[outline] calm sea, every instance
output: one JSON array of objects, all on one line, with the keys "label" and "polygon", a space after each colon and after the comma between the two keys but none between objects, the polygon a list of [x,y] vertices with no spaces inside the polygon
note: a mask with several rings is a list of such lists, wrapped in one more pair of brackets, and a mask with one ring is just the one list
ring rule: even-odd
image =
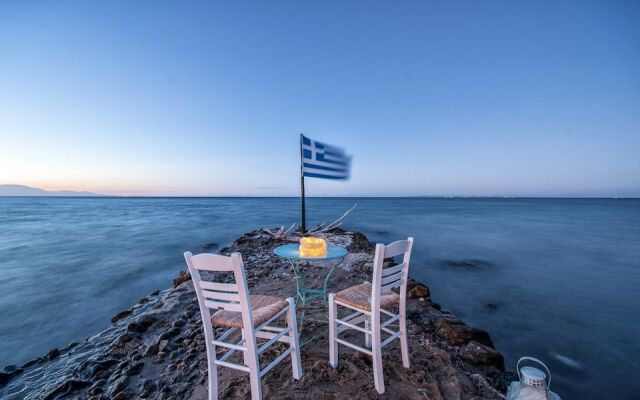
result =
[{"label": "calm sea", "polygon": [[[520,355],[532,355],[547,362],[553,373],[552,388],[569,399],[631,398],[640,392],[640,385],[635,377],[640,366],[640,200],[604,199],[555,199],[315,198],[308,200],[308,217],[312,224],[332,220],[357,202],[358,206],[347,219],[344,227],[364,232],[371,240],[388,242],[411,235],[416,239],[410,275],[430,285],[434,299],[472,325],[489,330],[498,349],[504,353],[511,370]],[[299,221],[299,200],[294,198],[0,198],[0,365],[19,364],[51,349],[91,335],[108,326],[110,317],[152,291],[167,287],[183,265],[182,253],[187,250],[198,251],[202,243],[216,242],[223,246],[244,232],[261,226],[286,225]]]}]

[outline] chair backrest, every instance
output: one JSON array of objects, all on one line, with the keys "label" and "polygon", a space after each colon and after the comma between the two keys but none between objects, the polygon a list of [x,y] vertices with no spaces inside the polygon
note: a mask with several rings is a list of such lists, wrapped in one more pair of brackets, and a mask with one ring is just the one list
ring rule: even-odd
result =
[{"label": "chair backrest", "polygon": [[[389,292],[395,288],[400,288],[400,293],[403,300],[406,295],[410,257],[414,238],[410,237],[406,240],[399,240],[388,245],[380,244],[376,245],[374,261],[373,264],[372,305],[376,304],[376,300],[382,295]],[[384,259],[393,258],[402,255],[402,262],[389,266],[384,266]]]},{"label": "chair backrest", "polygon": [[[241,253],[234,253],[229,256],[225,256],[208,253],[193,255],[188,251],[184,255],[196,292],[204,325],[210,328],[211,324],[211,309],[215,310],[219,309],[242,313],[243,325],[247,327],[252,327],[252,312],[249,299],[249,294]],[[203,280],[200,271],[207,271],[217,273],[233,273],[235,283],[231,283]]]}]

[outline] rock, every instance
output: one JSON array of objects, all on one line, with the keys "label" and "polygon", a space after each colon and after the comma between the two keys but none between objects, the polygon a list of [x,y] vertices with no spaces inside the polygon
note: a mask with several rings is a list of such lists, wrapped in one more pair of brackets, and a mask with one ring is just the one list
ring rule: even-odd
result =
[{"label": "rock", "polygon": [[120,342],[125,343],[126,343],[134,339],[135,336],[131,333],[124,333],[124,334],[120,336]]},{"label": "rock", "polygon": [[143,298],[139,299],[138,304],[142,304],[140,305],[147,304],[149,301],[150,300],[146,297],[141,297]]},{"label": "rock", "polygon": [[22,368],[27,368],[33,366],[34,364],[41,363],[44,361],[43,357],[39,357],[28,361],[24,364],[23,363]]},{"label": "rock", "polygon": [[130,376],[138,375],[144,366],[143,362],[139,362],[132,365],[124,371],[124,374]]},{"label": "rock", "polygon": [[130,323],[127,327],[128,331],[132,332],[143,333],[148,329],[148,327],[157,321],[157,318],[151,315],[145,315],[137,321]]},{"label": "rock", "polygon": [[436,334],[441,338],[445,340],[450,344],[459,346],[460,345],[465,344],[473,340],[486,345],[492,348],[494,347],[489,334],[485,331],[473,328],[465,324],[459,320],[447,318],[440,318],[435,321],[435,326]]},{"label": "rock", "polygon": [[112,398],[117,394],[124,390],[126,388],[128,381],[128,376],[124,375],[114,381],[109,387],[108,392],[107,390],[107,395]]},{"label": "rock", "polygon": [[48,360],[52,360],[60,355],[60,352],[58,348],[53,348],[47,353],[46,357]]},{"label": "rock", "polygon": [[180,328],[175,327],[163,333],[160,337],[161,340],[168,339],[169,339],[172,337],[177,336],[180,332]]},{"label": "rock", "polygon": [[215,249],[219,247],[219,244],[214,242],[209,242],[211,243],[206,243],[202,244],[201,248],[204,250]]},{"label": "rock", "polygon": [[486,307],[491,310],[496,310],[498,307],[498,305],[494,303],[490,303],[486,304]]},{"label": "rock", "polygon": [[93,396],[99,395],[100,394],[104,392],[103,388],[98,386],[99,387],[94,387],[89,390],[89,394]]},{"label": "rock", "polygon": [[112,396],[111,400],[127,400],[129,397],[126,395],[124,391],[122,391],[118,393],[113,397]]},{"label": "rock", "polygon": [[0,372],[0,388],[4,386],[10,381],[13,376],[12,374],[5,372]]},{"label": "rock", "polygon": [[152,356],[157,354],[159,350],[159,348],[158,344],[152,344],[147,348],[145,352],[145,356]]},{"label": "rock", "polygon": [[115,372],[120,372],[127,368],[131,365],[130,361],[127,359],[123,359],[115,368]]},{"label": "rock", "polygon": [[160,340],[158,344],[158,351],[161,352],[162,352],[167,348],[169,341],[165,339],[164,340]]},{"label": "rock", "polygon": [[16,365],[7,365],[3,370],[4,372],[9,373],[14,373],[19,370],[21,370],[21,368]]},{"label": "rock", "polygon": [[132,311],[130,310],[126,310],[118,313],[111,318],[111,322],[115,324],[115,323],[121,319],[126,317],[132,314]]},{"label": "rock", "polygon": [[10,366],[5,367],[3,371],[1,372],[0,373],[0,388],[6,385],[13,377],[17,375],[23,371],[23,368],[14,365],[10,365]]},{"label": "rock", "polygon": [[107,358],[107,359],[96,361],[91,362],[90,373],[91,376],[95,378],[99,373],[108,369],[119,362],[116,359],[112,358]]},{"label": "rock", "polygon": [[173,327],[181,328],[182,327],[186,324],[186,321],[182,319],[178,319],[180,320],[176,320],[173,324]]},{"label": "rock", "polygon": [[69,379],[44,396],[42,400],[52,399],[56,399],[62,397],[71,393],[75,391],[86,387],[90,385],[90,382],[88,381],[76,379]]},{"label": "rock", "polygon": [[90,389],[89,389],[90,391],[96,388],[101,387],[106,383],[106,379],[99,379],[91,385]]},{"label": "rock", "polygon": [[498,391],[503,392],[507,392],[509,386],[511,382],[519,380],[517,374],[510,372],[498,371],[494,370],[485,372],[485,376],[488,382],[495,387]]},{"label": "rock", "polygon": [[373,247],[369,241],[366,236],[359,232],[353,232],[351,236],[351,243],[347,246],[347,250],[351,253],[370,253]]},{"label": "rock", "polygon": [[189,273],[187,269],[183,269],[179,274],[178,277],[173,280],[173,287],[175,288],[177,287],[183,283],[191,280],[190,274]]},{"label": "rock", "polygon": [[145,380],[144,380],[141,386],[141,395],[139,395],[143,398],[150,397],[151,394],[157,390],[157,386],[156,383],[151,380],[147,379]]},{"label": "rock", "polygon": [[145,328],[145,330],[158,320],[157,318],[151,315],[144,315],[143,317],[139,319],[138,323]]},{"label": "rock", "polygon": [[472,340],[460,349],[460,357],[467,361],[477,365],[486,365],[493,366],[502,371],[504,371],[504,359],[502,355],[494,349],[474,340]]},{"label": "rock", "polygon": [[414,283],[413,285],[411,284],[408,285],[408,297],[412,299],[418,299],[427,298],[430,296],[430,292],[429,288],[422,284],[418,283]]}]

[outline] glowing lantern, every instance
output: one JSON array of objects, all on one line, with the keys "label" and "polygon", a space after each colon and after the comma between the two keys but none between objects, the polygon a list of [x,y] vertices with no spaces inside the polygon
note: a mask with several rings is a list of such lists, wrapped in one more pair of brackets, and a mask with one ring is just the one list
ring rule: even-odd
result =
[{"label": "glowing lantern", "polygon": [[299,253],[300,257],[313,258],[318,258],[326,256],[327,251],[327,247],[325,239],[314,237],[302,237],[300,240]]},{"label": "glowing lantern", "polygon": [[[549,390],[551,378],[550,372],[546,365],[537,359],[530,357],[522,357],[518,362],[516,367],[518,374],[519,382],[512,382],[508,389],[506,400],[560,400],[560,396]],[[546,370],[546,374],[540,369],[528,366],[520,368],[520,364],[524,361],[528,361],[536,363],[542,366]]]}]

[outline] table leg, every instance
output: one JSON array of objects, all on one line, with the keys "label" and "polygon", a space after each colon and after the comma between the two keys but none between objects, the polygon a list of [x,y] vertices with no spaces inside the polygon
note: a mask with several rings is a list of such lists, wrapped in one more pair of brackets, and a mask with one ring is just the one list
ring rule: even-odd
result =
[{"label": "table leg", "polygon": [[304,285],[304,281],[302,272],[296,264],[290,258],[288,260],[294,271],[296,279],[296,294],[297,292],[296,301],[296,307],[299,299],[302,301],[302,308],[305,304],[305,298],[302,291]]},{"label": "table leg", "polygon": [[[291,259],[288,260],[296,276],[296,307],[300,314],[298,321],[298,332],[301,337],[304,327],[306,308],[307,302],[317,298],[322,299],[322,304],[326,307],[327,303],[328,289],[328,284],[331,276],[336,267],[342,263],[344,259],[341,259],[333,263],[323,282],[322,290],[316,289],[306,288],[304,282],[304,276],[303,267],[295,262]],[[318,338],[323,335],[317,335],[317,336],[301,344],[301,348]],[[324,319],[313,319],[312,321],[320,323],[328,323],[328,320]],[[300,308],[297,304],[301,304]]]}]

